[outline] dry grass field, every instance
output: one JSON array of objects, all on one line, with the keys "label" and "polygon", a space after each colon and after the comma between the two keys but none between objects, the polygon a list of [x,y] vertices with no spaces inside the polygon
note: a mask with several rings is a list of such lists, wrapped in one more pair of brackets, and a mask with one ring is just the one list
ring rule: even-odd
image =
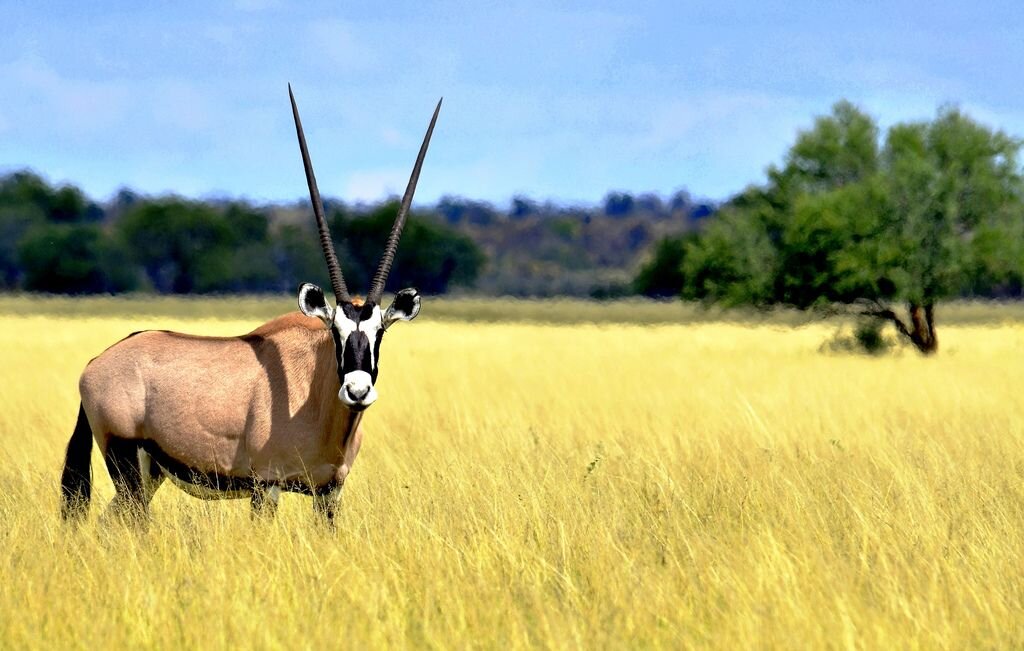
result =
[{"label": "dry grass field", "polygon": [[[425,302],[421,318],[390,330],[383,347],[378,403],[367,413],[364,448],[349,479],[337,532],[317,527],[307,497],[286,495],[275,522],[251,522],[246,501],[201,502],[166,484],[154,499],[152,524],[146,532],[96,522],[113,489],[94,451],[95,495],[90,521],[78,530],[63,527],[58,518],[58,469],[77,414],[77,377],[88,360],[131,331],[153,327],[211,334],[243,334],[289,303],[253,307],[252,301],[86,302],[8,298],[0,302],[0,568],[0,647],[14,649],[227,648],[879,648],[976,649],[1024,647],[1024,328],[1017,308],[990,308],[982,316],[940,319],[941,354],[930,360],[904,349],[879,357],[821,352],[834,327],[815,323],[794,329],[771,320],[748,324],[676,318],[680,306],[556,306],[564,323],[466,321],[487,304]],[[641,313],[644,324],[618,323]]]}]

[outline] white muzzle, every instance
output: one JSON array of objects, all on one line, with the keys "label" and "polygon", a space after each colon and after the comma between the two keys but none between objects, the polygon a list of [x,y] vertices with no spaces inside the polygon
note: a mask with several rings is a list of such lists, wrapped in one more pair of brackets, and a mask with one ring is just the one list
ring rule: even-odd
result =
[{"label": "white muzzle", "polygon": [[355,410],[363,410],[375,402],[378,396],[373,384],[370,374],[364,371],[358,370],[347,373],[344,377],[341,388],[338,395],[343,404]]}]

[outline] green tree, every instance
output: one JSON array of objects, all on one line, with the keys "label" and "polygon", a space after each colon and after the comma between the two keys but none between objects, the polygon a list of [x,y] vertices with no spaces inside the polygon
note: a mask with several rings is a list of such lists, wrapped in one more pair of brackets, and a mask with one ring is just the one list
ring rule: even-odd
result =
[{"label": "green tree", "polygon": [[45,216],[39,208],[31,204],[19,203],[12,203],[8,204],[0,203],[0,287],[7,289],[13,289],[20,283],[23,271],[19,257],[19,247],[26,234],[32,229],[41,225],[45,222]]},{"label": "green tree", "polygon": [[99,226],[94,224],[42,224],[32,229],[22,240],[19,246],[19,260],[25,274],[24,287],[29,290],[71,294],[127,291],[135,287],[136,279],[131,266],[122,264],[126,255],[105,237]]},{"label": "green tree", "polygon": [[[25,274],[20,261],[19,248],[29,232],[40,227],[47,221],[69,223],[89,220],[94,221],[102,217],[102,211],[74,186],[63,186],[54,190],[41,176],[28,171],[19,171],[0,178],[0,288],[14,288],[21,283]],[[33,284],[38,280],[38,269],[32,269]]]},{"label": "green tree", "polygon": [[826,192],[865,179],[878,169],[878,148],[879,130],[873,119],[850,102],[844,100],[834,104],[831,114],[817,118],[812,129],[799,133],[796,142],[787,154],[785,167],[781,170],[772,170],[770,174],[777,188],[791,189],[806,193]]},{"label": "green tree", "polygon": [[[881,176],[875,210],[847,210],[845,223],[839,224],[846,236],[855,235],[835,257],[844,279],[856,279],[861,288],[859,299],[864,313],[890,322],[922,352],[932,353],[939,347],[934,324],[936,303],[968,292],[990,292],[999,281],[1020,277],[1024,257],[1011,258],[1013,248],[997,244],[994,239],[1013,241],[1020,232],[1022,188],[1018,159],[1020,142],[977,123],[958,110],[945,107],[933,121],[897,125],[890,129],[881,158]],[[898,304],[906,305],[906,317],[895,308]]]},{"label": "green tree", "polygon": [[686,244],[683,255],[683,298],[708,302],[716,302],[728,307],[744,305],[766,306],[777,302],[776,281],[778,273],[778,253],[773,238],[772,223],[775,215],[767,203],[747,205],[743,208],[729,207],[721,211],[707,226],[698,237]]},{"label": "green tree", "polygon": [[269,238],[270,227],[269,218],[265,211],[244,202],[232,202],[223,209],[223,216],[231,233],[231,251],[228,257],[227,276],[217,279],[215,289],[224,291],[253,292],[293,289],[281,283],[280,270],[275,262],[275,250]]},{"label": "green tree", "polygon": [[100,221],[103,216],[103,211],[98,205],[88,199],[79,188],[69,185],[64,185],[53,189],[41,176],[29,171],[20,171],[9,175],[0,180],[0,206],[32,206],[39,210],[50,221],[65,223],[84,221]]},{"label": "green tree", "polygon": [[[429,294],[445,293],[452,285],[472,286],[486,261],[483,253],[467,236],[460,234],[438,222],[411,214],[406,224],[386,289],[392,291],[411,286]],[[332,221],[332,231],[341,238],[338,251],[347,283],[354,287],[368,287],[398,211],[399,202],[388,202],[363,215],[349,217],[342,213],[337,213]]]},{"label": "green tree", "polygon": [[694,238],[693,236],[666,237],[657,242],[652,256],[640,269],[633,281],[633,289],[637,293],[653,297],[662,297],[679,296],[685,283],[685,279],[683,275],[683,263],[687,241]]},{"label": "green tree", "polygon": [[152,286],[161,292],[183,293],[216,291],[229,289],[232,282],[232,265],[236,236],[226,218],[209,205],[173,197],[139,202],[126,213],[117,225],[120,236],[133,253],[135,261],[142,266]]},{"label": "green tree", "polygon": [[[277,271],[278,283],[275,290],[292,292],[303,282],[312,282],[324,288],[330,287],[329,278],[318,239],[311,229],[301,227],[295,224],[278,224],[271,235],[273,260]],[[340,248],[337,252],[340,259],[345,259]],[[355,287],[351,279],[347,281],[355,292]],[[346,279],[350,278],[346,272]]]},{"label": "green tree", "polygon": [[954,296],[1019,288],[1024,275],[1022,185],[1018,159],[1021,142],[973,121],[957,109],[943,108],[933,121],[895,125],[888,131],[883,148],[877,146],[878,131],[869,117],[843,101],[809,130],[800,134],[781,169],[770,169],[768,185],[748,191],[733,200],[684,253],[685,295],[728,304],[781,304],[807,309],[853,312],[892,323],[898,332],[925,354],[936,352],[935,304]]}]

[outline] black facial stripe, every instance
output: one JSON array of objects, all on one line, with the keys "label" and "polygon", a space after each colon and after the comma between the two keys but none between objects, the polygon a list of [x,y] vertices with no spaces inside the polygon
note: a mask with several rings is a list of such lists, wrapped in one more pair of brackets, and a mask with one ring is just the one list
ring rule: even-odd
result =
[{"label": "black facial stripe", "polygon": [[330,329],[334,340],[337,366],[337,370],[339,382],[343,384],[343,359],[342,361],[343,348],[340,333],[338,330],[336,325],[332,324]]},{"label": "black facial stripe", "polygon": [[[379,361],[380,344],[383,334],[383,327],[376,332],[372,345],[367,333],[357,330],[349,334],[345,341],[341,341],[341,334],[335,323],[330,327],[334,340],[337,359],[339,380],[343,383],[345,374],[358,370],[364,371],[370,374],[373,382],[377,380],[377,365]],[[337,308],[349,320],[357,324],[373,316],[375,304],[370,301],[361,306],[357,307],[349,303],[340,303]]]},{"label": "black facial stripe", "polygon": [[380,347],[385,330],[382,326],[377,332],[374,347],[374,360],[377,362],[371,374],[374,381],[376,381],[380,359]]},{"label": "black facial stripe", "polygon": [[371,354],[369,341],[365,333],[357,331],[350,334],[346,342],[343,353],[342,367],[345,374],[357,370],[367,371],[375,380],[375,369],[372,368]]}]

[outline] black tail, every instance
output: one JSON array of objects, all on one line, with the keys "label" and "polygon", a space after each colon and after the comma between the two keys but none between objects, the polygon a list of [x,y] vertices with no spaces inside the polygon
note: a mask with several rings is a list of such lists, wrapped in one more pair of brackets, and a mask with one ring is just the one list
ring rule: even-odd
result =
[{"label": "black tail", "polygon": [[81,405],[76,426],[68,444],[65,461],[61,477],[61,515],[64,520],[78,519],[87,516],[91,495],[91,455],[93,436],[83,407]]}]

